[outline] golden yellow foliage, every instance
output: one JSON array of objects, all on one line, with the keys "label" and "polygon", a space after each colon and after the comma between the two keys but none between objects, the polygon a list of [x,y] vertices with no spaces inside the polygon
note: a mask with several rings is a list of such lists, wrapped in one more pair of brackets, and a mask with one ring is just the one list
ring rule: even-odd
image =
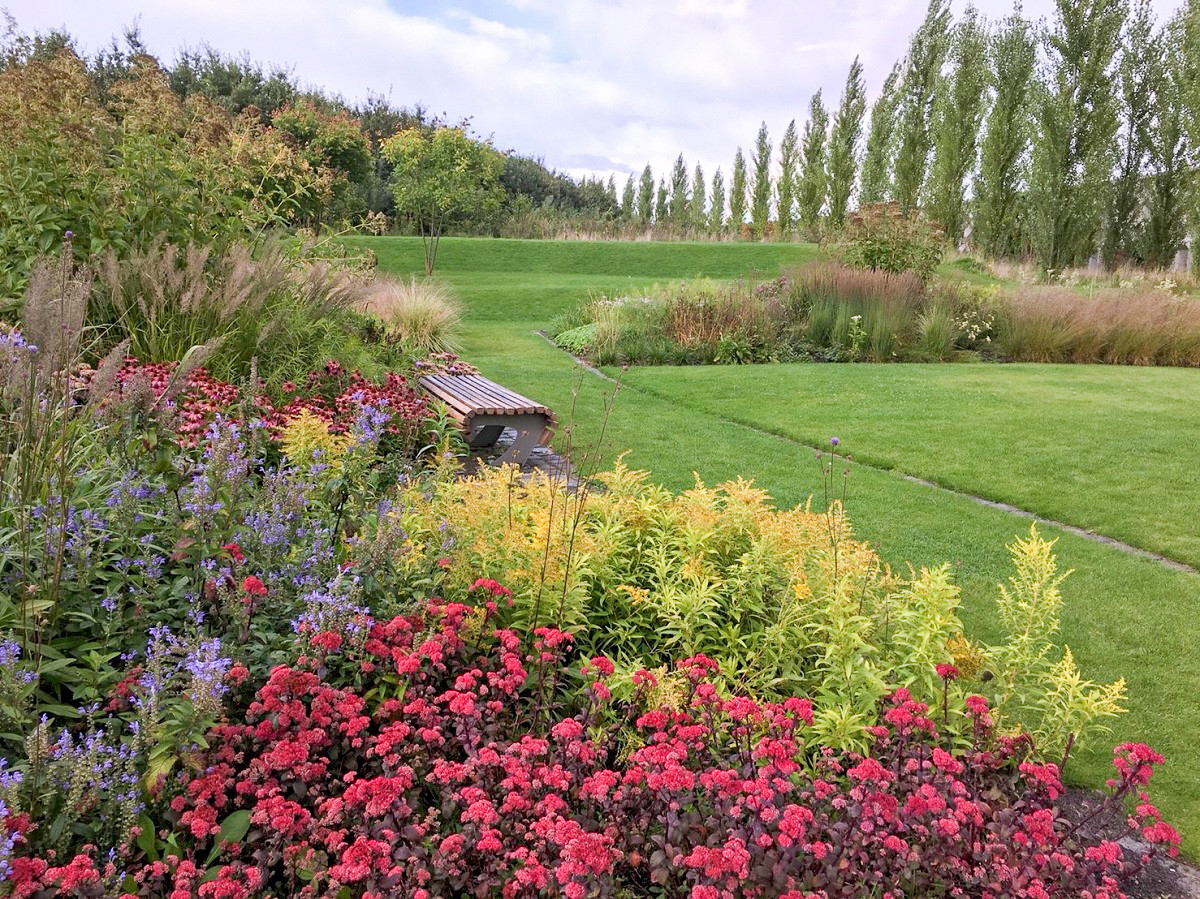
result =
[{"label": "golden yellow foliage", "polygon": [[334,473],[340,471],[345,453],[350,441],[348,435],[338,435],[331,433],[325,421],[307,409],[289,420],[282,430],[279,442],[284,456],[295,468],[310,469],[317,465],[324,465],[329,472]]}]

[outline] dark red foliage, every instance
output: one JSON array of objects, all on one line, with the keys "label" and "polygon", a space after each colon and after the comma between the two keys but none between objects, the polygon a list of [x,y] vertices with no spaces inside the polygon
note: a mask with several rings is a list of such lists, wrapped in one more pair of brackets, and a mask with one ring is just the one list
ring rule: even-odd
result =
[{"label": "dark red foliage", "polygon": [[[610,661],[594,657],[580,666],[593,683],[586,707],[569,716],[550,711],[572,645],[569,634],[541,627],[530,648],[512,631],[488,631],[488,611],[435,602],[426,614],[375,625],[361,654],[334,646],[318,660],[273,670],[241,720],[214,729],[202,770],[180,779],[164,825],[181,835],[185,858],[128,859],[129,887],[136,896],[229,899],[267,894],[311,897],[558,896],[662,895],[709,899],[749,896],[800,899],[929,896],[1117,899],[1117,879],[1129,861],[1117,843],[1093,839],[1061,817],[1055,804],[1063,790],[1057,766],[1031,762],[1027,739],[992,739],[986,704],[973,701],[977,740],[964,750],[949,748],[923,706],[901,689],[887,701],[868,756],[840,755],[805,743],[814,707],[800,698],[774,704],[721,696],[710,681],[717,666],[701,655],[678,664],[686,696],[676,707],[646,707],[651,675],[620,714],[606,702]],[[1160,757],[1141,744],[1119,746],[1104,814],[1124,818],[1126,798],[1140,802],[1128,822],[1149,843],[1174,852],[1179,839],[1141,792]],[[14,861],[14,895],[93,895],[101,875],[88,850],[65,867],[30,858]],[[249,831],[236,845],[214,846],[223,822],[237,809],[250,813]],[[497,597],[501,585],[481,582],[476,589]]]}]

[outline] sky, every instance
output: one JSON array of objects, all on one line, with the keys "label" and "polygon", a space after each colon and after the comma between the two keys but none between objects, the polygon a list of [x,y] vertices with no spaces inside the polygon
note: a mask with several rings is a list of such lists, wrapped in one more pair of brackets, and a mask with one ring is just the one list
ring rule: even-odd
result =
[{"label": "sky", "polygon": [[[736,148],[749,149],[763,120],[775,145],[792,118],[802,127],[812,93],[821,88],[827,109],[837,105],[851,60],[861,56],[869,95],[873,97],[925,14],[926,0],[533,0],[450,0],[445,3],[377,0],[0,0],[26,33],[64,25],[86,50],[95,50],[136,20],[148,47],[167,65],[182,47],[208,43],[218,50],[288,67],[304,85],[321,86],[354,102],[376,92],[405,107],[419,104],[454,121],[469,116],[474,132],[491,137],[497,148],[541,158],[550,166],[573,174],[616,175],[618,186],[648,163],[662,176],[681,152],[690,170],[699,161],[709,178],[719,165],[728,177]],[[1012,12],[1011,0],[975,0],[981,15],[997,21]],[[1029,18],[1052,18],[1055,0],[1025,0],[1024,11]],[[1161,20],[1169,17],[1180,0],[1150,0]],[[967,0],[953,0],[956,17]]]}]

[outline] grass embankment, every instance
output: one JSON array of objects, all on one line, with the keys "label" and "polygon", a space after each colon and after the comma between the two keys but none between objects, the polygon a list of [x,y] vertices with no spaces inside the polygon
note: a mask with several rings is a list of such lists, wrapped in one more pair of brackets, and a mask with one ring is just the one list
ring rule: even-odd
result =
[{"label": "grass embankment", "polygon": [[[1005,545],[1029,523],[1013,515],[905,481],[900,471],[1007,502],[1190,562],[1200,559],[1197,424],[1189,412],[1200,398],[1200,370],[954,364],[946,365],[810,365],[630,370],[604,432],[603,460],[630,449],[629,464],[649,469],[660,482],[677,490],[692,485],[692,470],[709,483],[742,475],[753,478],[783,505],[795,504],[821,488],[812,449],[837,433],[846,452],[896,473],[851,464],[849,510],[857,530],[895,564],[960,563],[964,619],[984,638],[995,633],[994,586],[1010,573]],[[591,290],[610,293],[691,276],[736,277],[755,266],[764,277],[816,256],[816,248],[804,245],[547,243],[488,240],[445,240],[439,259],[439,275],[454,286],[468,306],[463,353],[487,375],[554,407],[570,422],[576,447],[597,440],[610,384],[585,374],[533,332]],[[1163,809],[1184,833],[1185,852],[1200,855],[1200,660],[1200,578],[1048,527],[1044,532],[1057,537],[1060,565],[1077,570],[1067,583],[1062,637],[1089,678],[1128,680],[1130,712],[1115,723],[1113,741],[1145,740],[1168,756],[1157,789]],[[387,271],[410,274],[422,268],[419,240],[365,239]],[[1108,771],[1108,748],[1098,742],[1077,756],[1067,774],[1076,781],[1098,784]]]}]

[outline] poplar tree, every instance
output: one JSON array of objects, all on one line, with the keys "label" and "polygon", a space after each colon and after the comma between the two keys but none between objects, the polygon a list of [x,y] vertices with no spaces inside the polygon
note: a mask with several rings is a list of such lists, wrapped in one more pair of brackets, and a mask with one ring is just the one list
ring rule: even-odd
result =
[{"label": "poplar tree", "polygon": [[1183,55],[1184,22],[1177,16],[1165,29],[1159,41],[1165,52],[1162,72],[1155,92],[1150,147],[1147,206],[1148,210],[1142,255],[1148,265],[1163,268],[1170,266],[1185,236],[1188,182],[1191,176],[1188,153],[1189,145],[1185,121],[1186,72]]},{"label": "poplar tree", "polygon": [[686,226],[689,191],[688,186],[688,174],[683,157],[681,153],[677,158],[671,172],[669,208],[668,214],[671,224],[680,229]]},{"label": "poplar tree", "polygon": [[1117,98],[1114,89],[1114,68],[1126,14],[1125,0],[1056,0],[1057,19],[1045,42],[1048,81],[1037,105],[1031,180],[1031,235],[1034,252],[1041,267],[1055,272],[1085,261],[1095,249],[1109,190],[1114,161],[1113,144],[1119,122]]},{"label": "poplar tree", "polygon": [[770,171],[772,149],[765,121],[761,124],[756,138],[754,154],[752,158],[753,170],[753,181],[751,187],[751,205],[750,210],[752,233],[755,240],[761,239],[765,236],[769,223],[771,194],[772,190]]},{"label": "poplar tree", "polygon": [[655,211],[654,216],[656,225],[664,225],[668,220],[669,216],[668,189],[664,179],[660,177],[655,202]]},{"label": "poplar tree", "polygon": [[801,225],[812,231],[817,227],[821,211],[826,199],[827,179],[826,169],[828,116],[823,104],[820,89],[811,97],[808,120],[804,128],[799,190],[799,215]]},{"label": "poplar tree", "polygon": [[899,86],[900,64],[896,63],[884,82],[880,94],[872,106],[870,125],[866,145],[859,202],[865,204],[882,202],[892,197],[892,158],[896,129],[895,116],[900,101]]},{"label": "poplar tree", "polygon": [[730,226],[733,230],[735,237],[740,236],[742,227],[745,221],[747,202],[747,170],[745,160],[740,146],[735,155],[731,177],[729,196]]},{"label": "poplar tree", "polygon": [[713,174],[711,196],[708,214],[708,230],[715,235],[720,235],[725,230],[725,189],[723,175],[719,167]]},{"label": "poplar tree", "polygon": [[972,242],[988,255],[998,257],[1016,254],[1022,247],[1026,214],[1024,193],[1027,183],[1032,122],[1031,108],[1036,88],[1034,77],[1037,49],[1031,25],[1021,14],[1018,8],[989,40],[989,72],[992,98],[980,151],[980,166],[974,185]]},{"label": "poplar tree", "polygon": [[654,181],[651,167],[648,163],[644,168],[640,179],[638,197],[638,218],[642,225],[647,225],[651,222],[654,198]]},{"label": "poplar tree", "polygon": [[985,109],[985,96],[987,92],[987,34],[974,7],[968,6],[962,19],[953,31],[950,52],[951,70],[935,103],[934,153],[929,186],[929,214],[942,225],[946,237],[957,244],[966,229],[966,178],[975,171],[978,147],[978,136]]},{"label": "poplar tree", "polygon": [[904,211],[917,207],[926,175],[931,147],[930,125],[934,100],[948,44],[950,16],[949,0],[931,0],[924,22],[912,37],[905,65],[898,125],[898,148],[896,154],[894,196]]},{"label": "poplar tree", "polygon": [[798,154],[798,139],[794,119],[789,124],[780,143],[780,171],[776,184],[776,201],[778,232],[778,238],[783,241],[791,232],[795,224],[795,214]]},{"label": "poplar tree", "polygon": [[829,143],[829,220],[837,229],[844,225],[856,177],[858,162],[858,147],[862,132],[865,109],[865,95],[862,64],[856,56],[849,70],[839,106],[834,118]]},{"label": "poplar tree", "polygon": [[706,225],[706,180],[701,166],[698,162],[695,167],[692,182],[691,194],[689,199],[687,220],[689,228],[699,232],[704,230]]},{"label": "poplar tree", "polygon": [[[1178,15],[1182,22],[1178,30],[1182,38],[1179,44],[1179,80],[1183,120],[1189,146],[1193,154],[1200,146],[1200,0],[1187,0]],[[1195,186],[1196,175],[1192,174],[1192,188],[1187,199],[1187,226],[1193,238],[1190,257],[1192,271],[1200,269],[1200,244],[1196,239],[1200,232],[1200,190]]]},{"label": "poplar tree", "polygon": [[1121,59],[1117,69],[1120,95],[1120,123],[1118,133],[1118,156],[1116,172],[1109,195],[1102,252],[1104,263],[1111,268],[1120,256],[1133,257],[1139,253],[1138,217],[1146,162],[1151,150],[1151,126],[1154,113],[1154,96],[1163,75],[1162,55],[1165,51],[1155,31],[1154,15],[1149,0],[1135,0],[1132,16],[1128,19],[1121,42]]},{"label": "poplar tree", "polygon": [[621,204],[621,215],[623,220],[628,221],[632,220],[635,214],[636,190],[634,176],[630,174],[625,184],[622,195]]}]

